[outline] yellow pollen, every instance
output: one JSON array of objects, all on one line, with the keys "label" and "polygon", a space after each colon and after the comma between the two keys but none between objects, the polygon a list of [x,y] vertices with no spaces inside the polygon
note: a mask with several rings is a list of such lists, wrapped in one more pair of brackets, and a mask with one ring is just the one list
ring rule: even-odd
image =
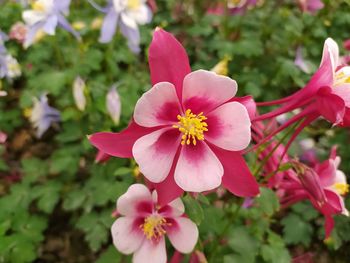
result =
[{"label": "yellow pollen", "polygon": [[335,183],[333,186],[333,187],[337,192],[338,193],[341,195],[344,195],[349,192],[349,184],[339,183]]},{"label": "yellow pollen", "polygon": [[343,84],[349,84],[350,82],[350,77],[347,73],[346,75],[343,71],[339,71],[341,72],[336,73],[335,77],[334,86],[335,87],[339,86]]},{"label": "yellow pollen", "polygon": [[31,5],[33,10],[41,12],[45,11],[45,7],[42,2],[38,1],[34,1]]},{"label": "yellow pollen", "polygon": [[203,112],[202,112],[197,115],[192,113],[190,109],[187,109],[184,116],[177,115],[177,119],[179,120],[178,124],[172,126],[175,128],[178,128],[180,132],[183,132],[182,139],[181,145],[189,145],[192,141],[193,145],[196,145],[197,141],[198,140],[204,140],[204,131],[208,131],[207,124],[205,121],[207,119],[204,115],[203,117]]},{"label": "yellow pollen", "polygon": [[127,7],[130,9],[135,9],[139,8],[141,4],[140,1],[141,0],[128,0],[127,3]]},{"label": "yellow pollen", "polygon": [[147,239],[158,239],[164,235],[165,234],[166,234],[165,226],[170,225],[171,224],[167,223],[166,219],[159,215],[155,214],[153,214],[144,219],[144,223],[140,225],[140,227],[143,231]]}]

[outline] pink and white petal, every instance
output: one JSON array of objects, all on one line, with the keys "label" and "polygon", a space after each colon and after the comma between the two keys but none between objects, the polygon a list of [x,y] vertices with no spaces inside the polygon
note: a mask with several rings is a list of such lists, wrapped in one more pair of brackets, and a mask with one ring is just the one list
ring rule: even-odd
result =
[{"label": "pink and white petal", "polygon": [[255,178],[250,171],[243,157],[240,153],[236,152],[228,151],[221,149],[217,147],[212,147],[212,148],[222,164],[224,168],[224,175],[222,179],[222,182],[225,188],[235,195],[242,197],[253,197],[259,194],[259,186]]},{"label": "pink and white petal", "polygon": [[144,127],[153,127],[163,125],[171,125],[177,122],[177,115],[181,114],[181,109],[176,93],[174,85],[168,82],[161,82],[156,84],[153,88],[143,94],[141,98],[137,102],[135,108],[134,115],[134,119],[136,123]]},{"label": "pink and white petal", "polygon": [[162,182],[168,175],[172,166],[176,152],[179,147],[181,138],[179,131],[177,129],[169,128],[164,128],[144,136],[137,140],[134,145],[132,149],[135,160],[139,166],[140,171],[143,173],[146,178],[152,182],[157,183]]},{"label": "pink and white petal", "polygon": [[195,223],[193,223],[190,219],[183,217],[177,217],[179,218],[174,218],[174,222],[172,226],[167,229],[168,238],[176,250],[177,250],[182,253],[190,253],[194,248],[197,242],[198,238],[198,229]]},{"label": "pink and white petal", "polygon": [[140,248],[134,253],[132,262],[135,263],[166,263],[167,259],[166,249],[165,244],[165,239],[161,238],[158,242],[154,242],[150,240],[146,239],[145,238]]},{"label": "pink and white petal", "polygon": [[252,96],[246,96],[242,97],[235,97],[229,101],[236,101],[240,103],[247,109],[250,118],[252,121],[255,117],[257,112],[257,106]]},{"label": "pink and white petal", "polygon": [[350,84],[345,84],[338,86],[332,89],[332,93],[337,95],[344,100],[344,102],[346,107],[350,107]]},{"label": "pink and white petal", "polygon": [[111,228],[111,232],[114,246],[123,254],[129,254],[133,253],[139,249],[142,243],[145,238],[143,234],[137,226],[135,226],[135,219],[128,217],[119,217],[113,224]]},{"label": "pink and white petal", "polygon": [[174,200],[168,204],[172,209],[171,213],[173,217],[174,216],[180,216],[184,213],[185,209],[184,205],[181,199],[182,198],[178,198]]},{"label": "pink and white petal", "polygon": [[128,216],[138,215],[141,213],[152,213],[152,206],[153,202],[152,198],[151,193],[148,188],[144,185],[140,184],[132,184],[128,189],[123,195],[118,198],[117,203],[117,210],[120,214]]},{"label": "pink and white petal", "polygon": [[166,205],[161,207],[158,211],[158,213],[162,215],[164,217],[178,217],[182,215],[183,215],[184,211],[185,210],[184,205],[180,198],[178,198],[174,200]]},{"label": "pink and white petal", "polygon": [[200,112],[204,112],[204,115],[234,97],[237,91],[237,85],[236,81],[228,77],[220,75],[210,71],[201,70],[197,70],[187,75],[184,80],[183,87],[183,92],[182,103],[185,109],[191,109],[192,113],[199,114]]},{"label": "pink and white petal", "polygon": [[206,143],[201,141],[198,141],[196,146],[192,145],[186,145],[182,147],[175,171],[174,178],[177,185],[185,191],[197,192],[201,192],[211,190],[221,185],[221,179],[223,175],[223,167],[219,160]]},{"label": "pink and white petal", "polygon": [[208,130],[205,134],[205,139],[219,147],[226,150],[235,151],[239,151],[245,149],[249,144],[251,140],[251,124],[249,116],[246,108],[241,104],[237,102],[230,102],[222,105],[217,108],[207,115]]},{"label": "pink and white petal", "polygon": [[178,97],[181,101],[183,81],[185,76],[191,72],[191,69],[189,64],[189,60],[185,50],[181,44],[176,39],[173,35],[159,28],[157,28],[154,33],[152,41],[149,50],[149,64],[152,84],[154,85],[159,82],[163,82],[165,81],[174,84]]},{"label": "pink and white petal", "polygon": [[347,184],[346,176],[343,171],[339,170],[336,170],[335,181],[337,183],[343,184]]},{"label": "pink and white petal", "polygon": [[118,133],[106,132],[101,132],[90,135],[88,138],[91,144],[92,144],[101,151],[109,155],[117,157],[126,158],[132,158],[132,148],[136,140],[145,135],[146,134],[150,133],[156,129],[152,128],[145,128],[138,125],[132,120],[127,128],[122,131]]},{"label": "pink and white petal", "polygon": [[324,62],[326,55],[327,57],[327,53],[329,54],[334,72],[339,64],[339,48],[336,42],[331,38],[327,38],[324,44],[322,60],[321,61],[321,66]]}]

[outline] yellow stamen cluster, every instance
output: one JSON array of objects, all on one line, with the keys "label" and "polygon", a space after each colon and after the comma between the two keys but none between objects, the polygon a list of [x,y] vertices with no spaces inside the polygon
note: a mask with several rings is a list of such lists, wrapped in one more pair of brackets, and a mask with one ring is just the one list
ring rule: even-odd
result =
[{"label": "yellow stamen cluster", "polygon": [[128,0],[127,3],[127,7],[130,9],[135,9],[139,8],[141,4],[140,1],[141,0]]},{"label": "yellow stamen cluster", "polygon": [[32,2],[31,6],[33,10],[41,12],[45,11],[45,7],[43,3],[40,1],[35,1],[33,2]]},{"label": "yellow stamen cluster", "polygon": [[349,184],[339,183],[335,183],[333,186],[333,187],[337,192],[338,193],[341,195],[344,195],[349,192]]},{"label": "yellow stamen cluster", "polygon": [[339,85],[345,84],[349,84],[350,82],[350,75],[345,73],[343,72],[345,71],[340,70],[340,71],[336,73],[334,83],[334,87],[341,86]]},{"label": "yellow stamen cluster", "polygon": [[228,0],[227,3],[228,7],[231,8],[239,7],[244,5],[247,1],[245,0]]},{"label": "yellow stamen cluster", "polygon": [[165,226],[169,225],[171,224],[167,223],[166,219],[159,215],[155,214],[153,214],[144,219],[144,223],[140,225],[140,227],[143,231],[147,239],[158,239],[164,235],[166,234]]},{"label": "yellow stamen cluster", "polygon": [[199,141],[204,139],[204,131],[208,131],[207,126],[208,126],[206,122],[204,121],[208,118],[204,117],[202,112],[197,115],[192,113],[190,109],[187,109],[184,116],[178,115],[177,118],[179,120],[178,124],[172,126],[175,128],[178,128],[180,132],[183,132],[182,139],[181,145],[189,145],[192,141],[193,145],[196,145],[198,139]]}]

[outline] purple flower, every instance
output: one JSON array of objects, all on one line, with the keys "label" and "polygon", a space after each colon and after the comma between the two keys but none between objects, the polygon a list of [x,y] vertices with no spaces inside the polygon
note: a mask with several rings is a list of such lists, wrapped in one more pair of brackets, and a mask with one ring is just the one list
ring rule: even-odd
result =
[{"label": "purple flower", "polygon": [[41,33],[39,32],[44,32],[49,35],[54,35],[57,25],[64,29],[73,34],[76,38],[80,39],[79,34],[74,30],[66,19],[64,15],[68,15],[69,11],[70,0],[37,0],[32,3],[32,10],[28,10],[24,11],[22,15],[23,19],[28,27],[28,29],[25,40],[24,45],[25,48],[29,47],[35,40],[36,36]]},{"label": "purple flower", "polygon": [[60,112],[56,109],[48,105],[48,99],[46,94],[45,94],[40,97],[40,101],[36,98],[33,99],[34,103],[34,105],[31,113],[30,120],[33,126],[36,130],[36,137],[41,138],[44,133],[48,130],[52,123],[59,122],[60,120]]},{"label": "purple flower", "polygon": [[110,0],[106,8],[102,8],[98,7],[95,3],[90,0],[90,3],[97,9],[102,12],[106,13],[101,30],[101,34],[98,42],[107,43],[111,41],[119,25],[121,33],[127,38],[129,48],[135,53],[139,53],[140,49],[139,47],[140,39],[140,35],[138,25],[143,25],[150,22],[152,18],[152,14],[151,10],[146,3],[146,0]]}]

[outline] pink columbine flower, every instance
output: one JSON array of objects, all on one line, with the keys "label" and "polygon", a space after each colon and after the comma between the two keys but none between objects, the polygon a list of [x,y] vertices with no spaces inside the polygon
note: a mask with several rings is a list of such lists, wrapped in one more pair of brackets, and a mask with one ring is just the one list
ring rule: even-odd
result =
[{"label": "pink columbine flower", "polygon": [[282,106],[266,114],[260,115],[253,120],[258,121],[275,117],[285,113],[290,112],[298,108],[302,108],[302,110],[274,131],[267,136],[263,142],[271,138],[279,132],[300,121],[300,123],[286,146],[287,150],[290,144],[305,127],[319,117],[323,117],[334,125],[345,126],[350,126],[350,66],[345,66],[340,64],[339,53],[339,47],[333,39],[329,38],[325,41],[321,63],[319,68],[305,87],[292,95],[282,99],[274,101],[261,103],[256,103],[260,106],[274,105],[281,104]]},{"label": "pink columbine flower", "polygon": [[338,169],[340,159],[333,149],[330,158],[324,162],[317,164],[312,168],[297,162],[293,162],[297,172],[289,171],[288,173],[280,187],[285,191],[281,201],[284,207],[305,199],[309,199],[315,208],[321,212],[325,217],[325,224],[326,238],[329,237],[334,226],[334,222],[333,215],[340,214],[349,215],[348,211],[345,207],[343,197],[349,190],[349,186],[346,181],[346,178],[343,172]]},{"label": "pink columbine flower", "polygon": [[184,206],[181,199],[176,199],[170,203],[160,207],[157,201],[157,195],[155,191],[152,193],[143,185],[139,184],[135,184],[130,186],[126,193],[121,196],[117,202],[117,211],[121,216],[113,224],[111,230],[114,245],[122,254],[133,254],[133,263],[167,263],[167,258],[165,240],[165,234],[168,238],[175,249],[183,253],[190,253],[197,242],[198,236],[198,230],[196,225],[189,219],[184,216]]},{"label": "pink columbine flower", "polygon": [[235,81],[227,77],[218,75],[212,72],[203,70],[191,71],[187,55],[183,47],[172,35],[161,29],[156,29],[149,51],[149,59],[152,82],[154,86],[141,97],[136,104],[133,119],[128,128],[120,133],[105,132],[93,134],[90,138],[92,144],[109,155],[127,158],[134,157],[139,166],[140,170],[148,180],[154,183],[160,199],[160,203],[164,204],[181,195],[183,191],[200,192],[211,190],[222,184],[233,193],[239,196],[256,196],[259,192],[258,185],[248,168],[240,152],[247,147],[250,142],[250,119],[246,108],[234,98],[237,91],[237,85]]},{"label": "pink columbine flower", "polygon": [[103,163],[107,162],[110,158],[111,156],[107,154],[102,151],[99,150],[96,155],[95,158],[95,162],[98,163]]}]

